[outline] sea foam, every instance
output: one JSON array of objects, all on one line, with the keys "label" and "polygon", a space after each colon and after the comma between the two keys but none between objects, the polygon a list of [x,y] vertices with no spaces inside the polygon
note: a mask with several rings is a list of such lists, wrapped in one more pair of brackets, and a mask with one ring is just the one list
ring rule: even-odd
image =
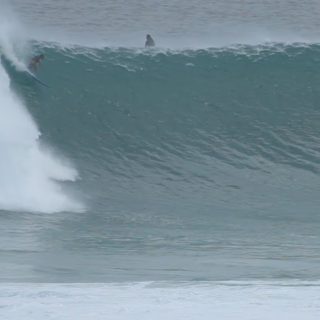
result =
[{"label": "sea foam", "polygon": [[1,317],[8,320],[25,319],[39,320],[48,317],[57,320],[66,320],[71,319],[86,320],[90,319],[101,320],[109,319],[118,320],[161,320],[165,319],[172,320],[180,319],[189,320],[212,319],[235,320],[243,319],[250,320],[256,319],[263,320],[277,319],[306,320],[318,319],[320,303],[318,298],[319,284],[303,283],[273,283],[253,282],[249,283],[225,282],[227,283],[177,284],[168,283],[98,284],[14,284],[1,286]]},{"label": "sea foam", "polygon": [[[67,196],[56,180],[71,181],[76,180],[77,172],[71,167],[66,165],[47,151],[40,143],[40,133],[35,123],[22,102],[15,94],[10,85],[10,78],[1,64],[0,66],[0,190],[0,209],[45,212],[52,212],[68,210],[79,210],[80,206]],[[15,36],[19,33],[19,28],[9,14],[1,14],[0,37],[0,52],[18,71],[22,72],[27,69],[25,64],[19,56],[25,47],[19,36]]]}]

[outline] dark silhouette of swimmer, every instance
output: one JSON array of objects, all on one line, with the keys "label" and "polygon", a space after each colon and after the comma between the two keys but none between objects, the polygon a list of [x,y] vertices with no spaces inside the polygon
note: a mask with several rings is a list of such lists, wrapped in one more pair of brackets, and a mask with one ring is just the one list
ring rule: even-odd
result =
[{"label": "dark silhouette of swimmer", "polygon": [[153,39],[150,34],[147,34],[146,37],[145,47],[147,48],[148,47],[154,47],[155,45],[155,43]]},{"label": "dark silhouette of swimmer", "polygon": [[44,54],[39,54],[41,55],[34,56],[31,60],[29,64],[29,66],[28,66],[30,71],[36,72],[42,61],[45,57]]}]

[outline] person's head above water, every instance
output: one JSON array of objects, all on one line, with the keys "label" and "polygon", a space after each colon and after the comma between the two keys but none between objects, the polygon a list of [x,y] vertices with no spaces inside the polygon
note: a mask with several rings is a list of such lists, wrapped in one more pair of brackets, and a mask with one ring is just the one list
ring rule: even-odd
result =
[{"label": "person's head above water", "polygon": [[155,46],[155,43],[153,39],[150,34],[147,34],[146,37],[145,47],[151,47]]}]

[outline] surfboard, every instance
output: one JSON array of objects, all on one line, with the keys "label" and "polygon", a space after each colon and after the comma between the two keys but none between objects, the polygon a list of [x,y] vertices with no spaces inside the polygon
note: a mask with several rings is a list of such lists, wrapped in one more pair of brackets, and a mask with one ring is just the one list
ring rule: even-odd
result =
[{"label": "surfboard", "polygon": [[17,81],[22,80],[25,82],[27,81],[30,82],[30,79],[38,83],[47,88],[51,87],[41,80],[31,71],[25,66],[23,66],[20,68],[16,68],[11,61],[6,58],[5,56],[0,54],[0,62],[4,67],[8,73],[14,77]]},{"label": "surfboard", "polygon": [[29,76],[34,80],[40,84],[48,88],[50,88],[48,85],[35,76],[31,71],[28,70],[26,71]]}]

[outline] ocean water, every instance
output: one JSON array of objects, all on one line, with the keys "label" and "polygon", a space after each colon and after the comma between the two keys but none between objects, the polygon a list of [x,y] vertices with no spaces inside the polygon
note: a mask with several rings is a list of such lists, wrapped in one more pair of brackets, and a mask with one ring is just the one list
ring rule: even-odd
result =
[{"label": "ocean water", "polygon": [[[275,319],[318,319],[320,307],[318,295],[320,274],[319,199],[320,84],[319,5],[317,1],[150,1],[54,1],[15,0],[0,3],[0,113],[0,314],[2,319],[72,319],[104,319],[108,315],[115,319],[210,319],[214,317],[226,319]],[[48,88],[33,80],[26,70],[30,56],[43,52],[46,58],[36,75]],[[147,50],[143,48],[145,33],[151,33],[157,44],[156,48]]]}]

